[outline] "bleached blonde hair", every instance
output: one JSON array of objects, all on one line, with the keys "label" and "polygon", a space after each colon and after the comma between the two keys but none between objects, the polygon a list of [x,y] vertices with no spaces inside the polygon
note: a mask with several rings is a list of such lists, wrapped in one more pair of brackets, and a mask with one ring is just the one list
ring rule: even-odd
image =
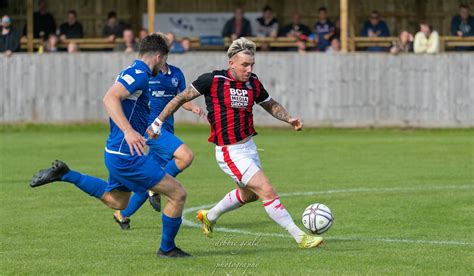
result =
[{"label": "bleached blonde hair", "polygon": [[241,37],[241,38],[234,40],[230,46],[229,47],[227,52],[228,58],[231,58],[237,54],[241,52],[245,53],[246,54],[254,56],[256,51],[256,44],[252,41],[244,37]]}]

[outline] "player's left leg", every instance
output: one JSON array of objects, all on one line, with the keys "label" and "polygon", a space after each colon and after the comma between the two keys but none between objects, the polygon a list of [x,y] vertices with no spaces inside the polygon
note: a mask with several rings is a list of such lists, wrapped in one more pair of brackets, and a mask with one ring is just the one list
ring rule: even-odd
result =
[{"label": "player's left leg", "polygon": [[301,248],[307,248],[318,247],[324,240],[320,237],[308,235],[297,226],[289,213],[281,202],[275,190],[268,179],[264,174],[262,170],[258,170],[252,177],[247,184],[247,187],[260,197],[262,199],[264,208],[270,218],[282,227],[287,230],[299,245]]}]

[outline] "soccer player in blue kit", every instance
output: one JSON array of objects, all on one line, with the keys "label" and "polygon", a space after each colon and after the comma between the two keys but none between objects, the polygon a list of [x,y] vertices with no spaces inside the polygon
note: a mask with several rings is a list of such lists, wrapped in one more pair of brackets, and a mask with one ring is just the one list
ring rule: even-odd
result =
[{"label": "soccer player in blue kit", "polygon": [[[190,166],[194,158],[191,149],[182,142],[179,138],[174,135],[174,119],[171,115],[163,124],[161,135],[156,139],[150,139],[146,142],[149,148],[149,153],[155,160],[161,164],[167,174],[175,177],[185,169]],[[156,76],[150,78],[148,87],[150,113],[148,122],[149,126],[174,96],[186,89],[185,77],[179,68],[166,63]],[[130,228],[130,217],[142,206],[149,196],[148,192],[142,193],[133,193],[126,209],[114,211],[114,219],[124,231]],[[188,101],[183,108],[201,117],[204,117],[204,111],[198,106]],[[150,196],[150,201],[155,210],[160,211],[160,195],[151,193]]]},{"label": "soccer player in blue kit", "polygon": [[71,183],[86,193],[99,199],[112,209],[124,209],[128,205],[131,191],[137,193],[145,193],[149,190],[164,195],[167,199],[162,216],[162,235],[160,247],[157,253],[157,257],[189,257],[190,255],[175,246],[175,238],[179,230],[182,220],[182,213],[187,194],[183,186],[161,168],[159,163],[150,156],[144,154],[146,144],[146,140],[143,136],[148,125],[149,107],[148,81],[151,75],[156,75],[165,64],[169,49],[166,39],[162,35],[152,34],[145,37],[140,45],[139,57],[133,64],[122,71],[115,82],[103,97],[103,102],[110,117],[110,132],[106,144],[104,155],[105,163],[109,173],[108,183],[101,179],[71,170],[64,162],[56,160],[51,167],[41,170],[33,176],[30,184],[33,188],[57,181],[62,181]]}]

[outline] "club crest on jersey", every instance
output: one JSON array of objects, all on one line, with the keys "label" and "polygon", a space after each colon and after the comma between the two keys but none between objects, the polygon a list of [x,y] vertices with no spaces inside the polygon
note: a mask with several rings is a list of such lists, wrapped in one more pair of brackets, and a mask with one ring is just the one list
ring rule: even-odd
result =
[{"label": "club crest on jersey", "polygon": [[173,86],[176,87],[178,86],[178,79],[174,77],[171,79],[171,81]]},{"label": "club crest on jersey", "polygon": [[230,88],[231,103],[231,107],[234,108],[246,108],[248,105],[249,99],[247,90],[243,89]]}]

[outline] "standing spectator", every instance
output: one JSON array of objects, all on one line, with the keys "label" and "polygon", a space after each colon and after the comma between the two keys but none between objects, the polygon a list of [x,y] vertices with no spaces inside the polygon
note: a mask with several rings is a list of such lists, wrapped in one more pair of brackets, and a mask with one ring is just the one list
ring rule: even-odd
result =
[{"label": "standing spectator", "polygon": [[77,14],[75,10],[69,10],[67,18],[67,22],[64,23],[60,25],[59,31],[60,35],[60,40],[63,41],[66,39],[77,38],[83,38],[84,34],[83,32],[83,28],[82,24],[77,21]]},{"label": "standing spectator", "polygon": [[131,29],[125,29],[123,32],[123,43],[118,44],[114,49],[114,51],[126,52],[126,53],[138,51],[139,47],[135,40],[133,32]]},{"label": "standing spectator", "polygon": [[274,17],[273,12],[271,7],[267,5],[263,8],[263,12],[262,17],[258,18],[257,21],[256,32],[256,36],[261,37],[276,37],[278,34],[278,22],[276,18]]},{"label": "standing spectator", "polygon": [[[364,23],[363,29],[361,33],[361,36],[366,37],[389,37],[390,33],[386,23],[382,20],[380,20],[380,17],[378,12],[376,11],[372,11],[371,16],[370,14],[369,20]],[[373,46],[374,47],[369,47],[368,46],[367,51],[371,51],[375,52],[386,51],[387,49],[383,47]]]},{"label": "standing spectator", "polygon": [[252,36],[252,32],[250,22],[243,16],[244,12],[242,8],[239,7],[234,10],[234,17],[227,21],[222,31],[222,37],[229,37],[232,41],[238,38],[248,36]]},{"label": "standing spectator", "polygon": [[423,53],[434,54],[439,53],[440,40],[437,31],[433,30],[431,25],[424,21],[420,23],[420,31],[415,35],[414,42],[414,53]]},{"label": "standing spectator", "polygon": [[181,45],[183,49],[183,53],[186,53],[192,50],[191,47],[191,42],[189,38],[186,37],[181,40]]},{"label": "standing spectator", "polygon": [[390,53],[395,54],[402,53],[406,53],[413,52],[413,35],[407,31],[402,31],[400,34],[398,39],[392,42],[392,46],[390,49]]},{"label": "standing spectator", "polygon": [[169,32],[165,34],[165,37],[168,43],[169,47],[169,52],[172,53],[184,53],[184,50],[180,43],[176,41],[176,38],[174,33],[173,32]]},{"label": "standing spectator", "polygon": [[[47,12],[47,6],[45,0],[39,0],[39,11],[35,12],[33,16],[33,34],[34,38],[41,38],[45,40],[49,38],[50,34],[56,34],[56,23],[54,18],[51,14]],[[23,32],[26,37],[26,24],[23,31]]]},{"label": "standing spectator", "polygon": [[327,11],[326,7],[320,7],[319,9],[318,18],[318,22],[315,23],[314,31],[315,33],[315,41],[317,44],[316,50],[319,51],[323,51],[323,53],[330,44],[330,39],[334,34],[334,25],[327,17]]},{"label": "standing spectator", "polygon": [[291,37],[298,38],[302,35],[305,35],[307,38],[311,33],[311,31],[309,27],[303,24],[301,24],[301,17],[299,13],[298,12],[294,12],[292,16],[292,23],[283,27],[279,32],[279,36],[286,37]]},{"label": "standing spectator", "polygon": [[[461,4],[459,8],[459,15],[453,17],[451,23],[451,36],[465,37],[474,36],[474,17],[469,15],[469,8],[467,5]],[[456,50],[461,51],[470,51],[474,50],[474,47],[456,47]]]},{"label": "standing spectator", "polygon": [[8,15],[4,15],[2,18],[1,24],[0,47],[0,52],[4,52],[4,54],[8,57],[10,57],[13,53],[14,52],[18,51],[20,47],[20,36],[16,29],[15,28],[11,26],[11,20]]},{"label": "standing spectator", "polygon": [[124,28],[123,24],[119,22],[118,18],[117,20],[117,15],[115,11],[111,11],[108,13],[108,17],[106,25],[104,26],[103,33],[103,37],[107,37],[108,41],[113,42],[118,37],[122,37]]}]

